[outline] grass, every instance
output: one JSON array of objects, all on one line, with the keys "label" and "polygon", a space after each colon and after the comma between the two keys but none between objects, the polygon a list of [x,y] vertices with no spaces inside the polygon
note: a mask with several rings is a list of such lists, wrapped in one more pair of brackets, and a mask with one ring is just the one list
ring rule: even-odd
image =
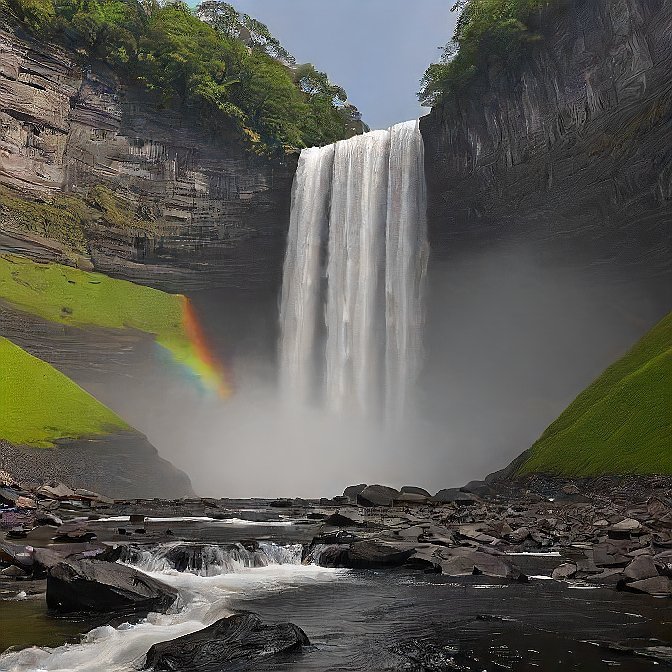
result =
[{"label": "grass", "polygon": [[40,264],[16,255],[0,255],[0,299],[19,309],[53,322],[79,327],[132,328],[154,335],[158,343],[169,351],[175,360],[200,374],[198,358],[185,331],[183,321],[185,298],[97,273],[52,263]]},{"label": "grass", "polygon": [[131,429],[124,421],[71,380],[47,363],[32,356],[5,338],[0,337],[0,410],[0,437],[14,444],[46,448],[53,447],[57,439],[73,439]]},{"label": "grass", "polygon": [[636,344],[625,356],[610,367],[584,391],[580,394],[530,449],[528,458],[522,465],[516,475],[539,473],[567,476],[592,476],[608,474],[672,474],[672,313],[670,313]]}]

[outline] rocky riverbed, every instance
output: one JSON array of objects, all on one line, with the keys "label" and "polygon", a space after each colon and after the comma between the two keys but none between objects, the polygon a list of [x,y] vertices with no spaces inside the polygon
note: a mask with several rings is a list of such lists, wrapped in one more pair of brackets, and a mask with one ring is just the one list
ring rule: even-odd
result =
[{"label": "rocky riverbed", "polygon": [[604,479],[576,482],[539,478],[520,481],[479,482],[433,494],[412,487],[352,486],[340,497],[317,500],[246,500],[204,499],[116,501],[57,483],[26,489],[6,475],[1,479],[0,600],[0,670],[134,670],[147,666],[157,670],[501,670],[598,670],[617,665],[625,671],[672,667],[672,483],[670,478]]}]

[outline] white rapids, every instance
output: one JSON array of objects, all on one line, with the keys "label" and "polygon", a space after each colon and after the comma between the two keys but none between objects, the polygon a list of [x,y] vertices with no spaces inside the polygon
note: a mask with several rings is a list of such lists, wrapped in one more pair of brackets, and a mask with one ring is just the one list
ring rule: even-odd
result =
[{"label": "white rapids", "polygon": [[177,589],[179,594],[178,601],[167,614],[152,613],[136,624],[123,624],[118,627],[105,626],[94,629],[85,635],[80,643],[51,648],[33,647],[0,655],[0,671],[7,672],[129,672],[142,669],[147,651],[153,644],[173,639],[197,631],[232,613],[229,606],[231,597],[237,595],[253,598],[266,592],[290,589],[317,582],[328,582],[346,571],[321,568],[314,565],[301,565],[301,545],[280,546],[270,543],[261,543],[257,551],[246,551],[243,547],[217,549],[214,544],[205,557],[209,559],[199,570],[177,572],[165,560],[165,553],[172,545],[167,544],[152,551],[143,552],[133,566]]},{"label": "white rapids", "polygon": [[338,411],[355,410],[365,415],[377,415],[382,408],[387,418],[397,418],[406,407],[409,390],[418,375],[421,362],[424,288],[428,255],[423,143],[417,120],[396,125],[385,131],[375,131],[328,146],[304,150],[301,154],[292,197],[291,218],[285,262],[281,305],[280,386],[285,397],[303,402],[319,397],[327,408]]}]

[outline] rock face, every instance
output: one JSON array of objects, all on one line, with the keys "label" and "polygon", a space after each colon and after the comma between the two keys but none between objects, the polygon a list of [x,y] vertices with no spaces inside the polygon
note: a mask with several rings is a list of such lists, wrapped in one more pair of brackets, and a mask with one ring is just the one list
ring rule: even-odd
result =
[{"label": "rock face", "polygon": [[14,34],[0,30],[0,183],[42,197],[62,193],[80,193],[89,186],[105,185],[127,200],[130,210],[147,215],[156,222],[156,232],[101,226],[90,235],[89,250],[94,266],[103,271],[111,271],[137,281],[168,287],[239,284],[242,276],[250,284],[279,279],[295,159],[275,163],[255,156],[241,145],[235,133],[214,136],[186,111],[167,109],[143,89],[124,85],[105,67],[95,63],[78,66],[74,55],[55,47],[17,38]]},{"label": "rock face", "polygon": [[135,432],[125,432],[91,439],[65,442],[52,449],[44,449],[16,446],[0,439],[0,469],[6,469],[18,480],[28,482],[62,480],[76,487],[89,489],[108,497],[117,498],[155,497],[178,498],[193,495],[190,479],[187,475],[159,456],[156,450],[143,435]]},{"label": "rock face", "polygon": [[[431,249],[428,292],[427,362],[421,385],[430,390],[425,411],[450,428],[466,466],[455,475],[465,479],[481,472],[494,455],[503,467],[544,430],[587,384],[670,310],[672,281],[669,228],[672,217],[672,81],[672,6],[664,0],[566,0],[548,3],[542,13],[527,23],[539,37],[520,61],[505,68],[494,63],[421,120],[428,191],[428,220]],[[474,422],[484,414],[497,414],[498,422]],[[446,460],[445,471],[460,469],[460,464]],[[629,319],[637,314],[638,327]]]},{"label": "rock face", "polygon": [[512,227],[522,231],[524,221],[543,227],[546,237],[564,232],[569,241],[584,229],[584,240],[606,243],[605,257],[623,244],[620,252],[636,260],[648,254],[647,263],[670,269],[666,253],[669,243],[663,224],[672,215],[672,149],[669,138],[672,109],[672,7],[664,0],[569,0],[531,19],[530,27],[541,37],[519,65],[506,69],[493,65],[468,86],[464,94],[457,95],[422,119],[421,126],[425,140],[432,234],[435,243],[463,234],[467,223],[476,226],[479,221],[495,235],[507,235]]},{"label": "rock face", "polygon": [[305,633],[298,627],[290,623],[265,625],[256,614],[244,613],[221,619],[212,625],[194,633],[169,641],[153,645],[147,655],[145,667],[158,671],[207,672],[220,672],[224,670],[258,670],[261,662],[269,656],[298,651],[310,643]]},{"label": "rock face", "polygon": [[175,600],[178,594],[174,589],[134,569],[120,564],[94,560],[82,560],[61,562],[52,567],[48,573],[46,598],[48,607],[62,613],[77,612],[145,612],[166,610]]}]

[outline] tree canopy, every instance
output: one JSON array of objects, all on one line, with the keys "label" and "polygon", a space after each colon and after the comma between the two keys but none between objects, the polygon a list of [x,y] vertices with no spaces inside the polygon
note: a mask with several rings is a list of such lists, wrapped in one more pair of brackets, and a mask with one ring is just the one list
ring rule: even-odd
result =
[{"label": "tree canopy", "polygon": [[10,21],[38,38],[60,43],[88,59],[98,59],[110,65],[123,80],[138,82],[160,95],[169,104],[193,108],[211,128],[234,125],[257,153],[270,154],[310,146],[323,145],[360,133],[364,128],[358,110],[348,103],[346,92],[309,64],[299,66],[265,25],[219,0],[206,0],[194,11],[181,1],[161,5],[155,0],[0,0],[0,10]]},{"label": "tree canopy", "polygon": [[510,63],[522,54],[526,45],[540,38],[537,34],[529,28],[528,23],[533,14],[553,0],[458,0],[451,10],[460,13],[452,40],[442,48],[439,62],[431,64],[421,80],[421,90],[418,95],[422,105],[433,106],[441,102],[444,96],[458,90],[488,63],[495,59],[505,63]]}]

